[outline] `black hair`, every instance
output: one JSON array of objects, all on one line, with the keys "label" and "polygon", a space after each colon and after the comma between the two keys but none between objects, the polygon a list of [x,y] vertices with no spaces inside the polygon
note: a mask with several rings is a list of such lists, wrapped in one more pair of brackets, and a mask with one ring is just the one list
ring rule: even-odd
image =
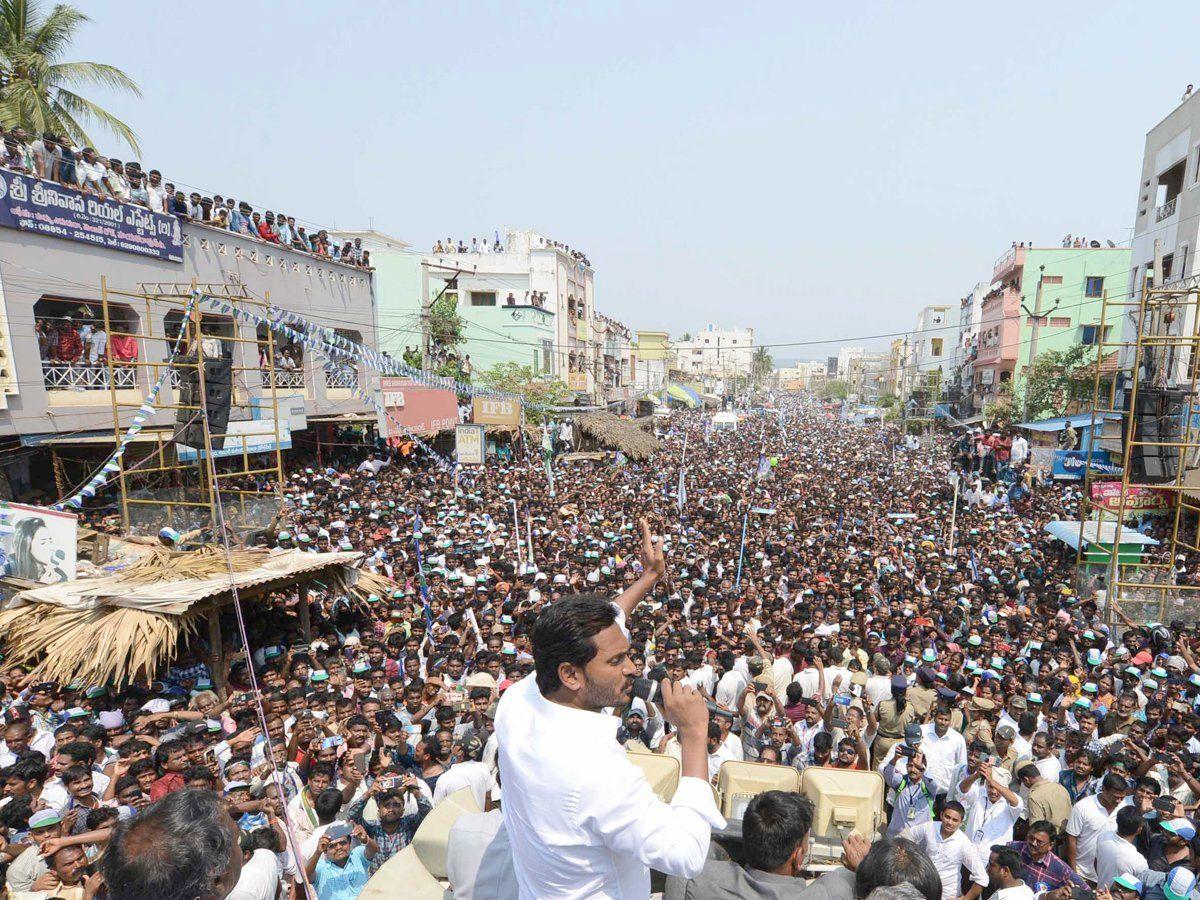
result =
[{"label": "black hair", "polygon": [[335,820],[343,805],[343,798],[342,791],[335,787],[329,787],[318,795],[313,805],[320,824],[327,824]]},{"label": "black hair", "polygon": [[34,781],[41,785],[47,778],[47,766],[43,758],[37,759],[27,758],[19,761],[6,770],[6,778],[13,778],[25,782]]},{"label": "black hair", "polygon": [[1143,814],[1136,806],[1131,804],[1118,809],[1116,817],[1116,827],[1118,836],[1131,837],[1140,833],[1144,821]]},{"label": "black hair", "polygon": [[1020,879],[1023,869],[1020,853],[1015,849],[1003,844],[998,844],[991,847],[991,853],[995,855],[997,867],[1008,870],[1013,877]]},{"label": "black hair", "polygon": [[540,613],[531,631],[531,638],[538,688],[544,696],[555,693],[562,685],[558,672],[559,666],[565,663],[583,667],[596,656],[597,651],[594,636],[617,621],[617,612],[611,601],[595,594],[568,596],[549,606]]},{"label": "black hair", "polygon": [[[874,843],[856,870],[854,895],[858,900],[862,900],[878,887],[886,887],[908,882],[927,900],[942,900],[942,884],[941,877],[928,856],[912,841],[899,837],[888,837]],[[962,808],[956,801],[951,801],[945,805],[955,804]]]},{"label": "black hair", "polygon": [[961,817],[965,817],[965,808],[963,804],[956,800],[949,800],[943,806],[943,812],[948,811],[956,811]]},{"label": "black hair", "polygon": [[77,763],[91,765],[95,758],[96,754],[96,748],[92,744],[81,741],[76,741],[64,745],[58,749],[57,753],[70,758]]},{"label": "black hair", "polygon": [[772,789],[753,798],[746,808],[742,824],[743,836],[744,861],[749,867],[764,871],[772,871],[782,866],[805,840],[811,828],[813,816],[812,803],[798,794]]},{"label": "black hair", "polygon": [[1041,833],[1046,834],[1050,841],[1053,843],[1057,836],[1058,830],[1055,825],[1047,820],[1039,820],[1030,824],[1027,829],[1026,834]]},{"label": "black hair", "polygon": [[1110,772],[1105,775],[1101,784],[1101,788],[1112,791],[1119,790],[1123,792],[1128,791],[1128,782],[1125,777],[1114,772]]}]

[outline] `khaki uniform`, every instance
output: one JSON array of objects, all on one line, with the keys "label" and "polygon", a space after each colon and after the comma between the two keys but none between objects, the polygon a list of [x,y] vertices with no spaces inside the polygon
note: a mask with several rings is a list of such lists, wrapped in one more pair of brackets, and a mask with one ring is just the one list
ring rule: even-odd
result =
[{"label": "khaki uniform", "polygon": [[985,719],[976,719],[969,724],[964,733],[964,738],[968,746],[974,741],[978,740],[986,744],[989,753],[994,752],[994,738],[992,724]]},{"label": "khaki uniform", "polygon": [[924,722],[937,697],[935,689],[917,686],[908,688],[907,695],[909,705],[915,708],[917,713],[917,721]]},{"label": "khaki uniform", "polygon": [[877,768],[893,746],[903,739],[906,725],[920,721],[917,712],[911,701],[907,703],[903,712],[898,711],[895,699],[888,699],[880,702],[877,709],[878,729],[872,748],[873,767]]},{"label": "khaki uniform", "polygon": [[1065,826],[1073,805],[1067,789],[1060,784],[1043,779],[1029,790],[1026,817],[1030,823],[1043,819],[1050,822],[1061,832]]}]

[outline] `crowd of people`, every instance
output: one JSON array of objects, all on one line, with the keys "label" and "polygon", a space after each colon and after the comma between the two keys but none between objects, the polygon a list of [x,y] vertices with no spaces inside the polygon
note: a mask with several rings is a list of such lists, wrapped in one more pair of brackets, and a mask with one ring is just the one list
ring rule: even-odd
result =
[{"label": "crowd of people", "polygon": [[0,155],[0,168],[31,175],[101,198],[139,205],[150,210],[233,232],[246,237],[362,268],[371,268],[369,250],[363,249],[361,239],[346,240],[339,245],[325,229],[313,229],[297,224],[294,216],[269,210],[259,213],[249,203],[218,195],[208,196],[194,190],[186,193],[164,179],[158,169],[145,170],[138,161],[125,162],[98,154],[92,147],[80,148],[70,137],[47,132],[37,137],[18,127],[7,129],[0,127],[4,150]]},{"label": "crowd of people", "polygon": [[[1,856],[10,897],[217,897],[293,898],[307,880],[320,900],[354,898],[373,873],[408,844],[433,805],[466,788],[483,811],[461,818],[451,831],[446,865],[455,897],[515,897],[527,860],[482,849],[506,844],[495,718],[506,692],[536,671],[535,621],[568,594],[643,595],[628,618],[629,657],[639,674],[658,670],[695,687],[713,702],[708,729],[709,778],[728,760],[879,771],[888,786],[885,828],[846,845],[846,865],[806,886],[802,880],[813,812],[797,794],[763,793],[743,813],[746,857],[737,863],[712,856],[695,878],[667,880],[667,898],[808,896],[808,900],[1030,897],[1191,900],[1197,871],[1195,811],[1200,799],[1200,633],[1190,623],[1135,624],[1112,598],[1104,606],[1076,589],[1075,556],[1059,553],[1043,530],[1049,520],[1077,516],[1075,488],[1033,478],[1027,449],[1001,435],[944,436],[916,451],[893,429],[848,424],[828,410],[789,401],[783,410],[748,416],[734,432],[714,432],[701,412],[674,414],[659,452],[645,462],[558,464],[552,490],[536,445],[479,470],[454,472],[383,451],[342,447],[324,466],[294,465],[286,487],[287,513],[261,541],[283,549],[360,551],[366,568],[393,582],[363,603],[318,585],[310,594],[311,640],[301,630],[297,594],[280,593],[245,606],[250,647],[223,660],[217,673],[200,638],[191,638],[158,681],[126,686],[48,683],[15,667],[3,672]],[[616,741],[677,756],[679,737],[658,704],[635,698],[612,708]],[[208,862],[206,895],[185,872],[189,854],[160,858],[146,850],[161,843],[188,847],[197,824],[228,811],[238,828]],[[1026,490],[1017,503],[956,503],[955,492],[985,471],[989,483]],[[684,437],[686,500],[678,492]],[[231,620],[225,646],[241,643]]]}]

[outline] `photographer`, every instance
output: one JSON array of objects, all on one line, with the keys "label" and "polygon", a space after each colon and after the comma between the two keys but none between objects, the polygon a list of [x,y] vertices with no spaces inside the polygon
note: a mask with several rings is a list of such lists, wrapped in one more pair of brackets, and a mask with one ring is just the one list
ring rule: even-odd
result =
[{"label": "photographer", "polygon": [[[390,858],[409,844],[421,823],[432,807],[429,801],[420,790],[417,777],[394,770],[390,770],[376,779],[366,793],[346,810],[343,818],[363,828],[364,832],[376,843],[378,849],[370,859],[369,874],[373,874]],[[378,809],[378,823],[363,818],[366,805],[373,797]],[[416,813],[405,814],[406,802],[410,796],[416,804]]]},{"label": "photographer", "polygon": [[536,676],[519,681],[502,696],[496,718],[500,770],[504,779],[504,818],[513,847],[514,866],[523,897],[648,896],[650,889],[649,867],[677,877],[693,877],[704,867],[713,828],[724,826],[708,783],[707,742],[709,715],[702,695],[684,683],[661,682],[665,718],[677,729],[683,774],[671,805],[661,802],[614,738],[620,720],[602,712],[607,707],[623,707],[630,701],[636,669],[630,658],[625,620],[666,569],[662,551],[641,520],[643,573],[614,603],[596,595],[567,596],[541,611],[531,634]]}]

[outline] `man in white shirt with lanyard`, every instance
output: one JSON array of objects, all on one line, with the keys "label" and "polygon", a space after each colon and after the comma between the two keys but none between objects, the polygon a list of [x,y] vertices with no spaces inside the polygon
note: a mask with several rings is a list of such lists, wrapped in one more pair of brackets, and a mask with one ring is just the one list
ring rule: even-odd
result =
[{"label": "man in white shirt with lanyard", "polygon": [[[943,900],[954,900],[960,896],[965,900],[975,900],[989,881],[984,863],[971,842],[960,828],[964,814],[964,807],[957,801],[946,801],[939,820],[907,828],[900,835],[911,840],[930,857],[942,880]],[[969,871],[972,883],[967,891],[960,891],[960,872],[964,867]]]},{"label": "man in white shirt with lanyard", "polygon": [[713,828],[725,827],[708,784],[707,738],[709,715],[702,696],[687,684],[662,683],[662,706],[668,721],[676,727],[683,773],[671,805],[660,801],[614,737],[620,720],[601,711],[608,707],[624,707],[629,701],[634,677],[639,674],[630,658],[625,619],[667,568],[661,548],[641,520],[643,574],[613,603],[594,595],[566,597],[543,609],[531,633],[536,671],[504,692],[495,719],[499,767],[504,786],[503,812],[522,900],[649,897],[651,868],[683,878],[695,877],[704,866]]},{"label": "man in white shirt with lanyard", "polygon": [[1011,775],[1007,770],[994,768],[990,762],[982,762],[976,772],[966,776],[960,783],[961,799],[966,810],[966,823],[964,830],[982,858],[986,858],[990,847],[997,844],[1006,844],[1012,842],[1014,825],[1026,808],[1022,799],[1008,787]]}]

